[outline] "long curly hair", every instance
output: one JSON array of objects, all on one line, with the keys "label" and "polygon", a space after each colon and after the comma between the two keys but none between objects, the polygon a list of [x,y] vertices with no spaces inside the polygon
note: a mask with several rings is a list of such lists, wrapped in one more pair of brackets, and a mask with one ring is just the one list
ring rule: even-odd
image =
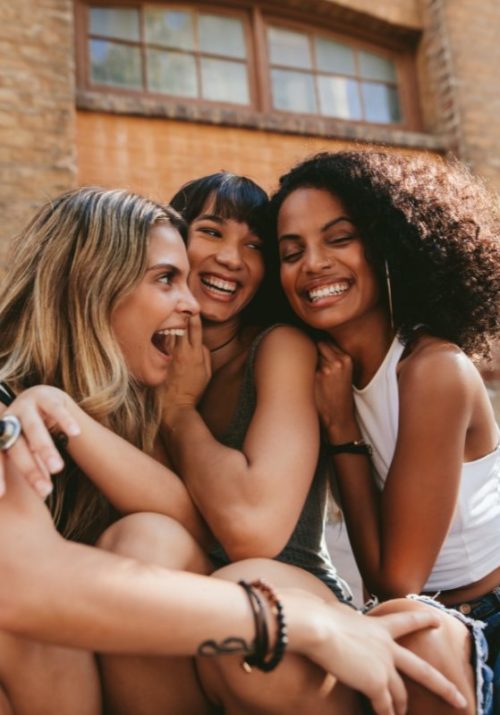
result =
[{"label": "long curly hair", "polygon": [[341,199],[364,241],[366,254],[383,284],[386,261],[390,274],[395,326],[403,340],[409,339],[416,325],[423,323],[431,334],[453,342],[474,358],[489,357],[491,340],[498,336],[500,325],[500,227],[498,202],[480,181],[457,161],[449,162],[436,157],[422,156],[409,157],[398,154],[367,150],[319,154],[301,163],[281,177],[279,188],[271,199],[271,219],[275,226],[280,207],[287,196],[297,189],[307,187],[327,190]]},{"label": "long curly hair", "polygon": [[[141,449],[151,453],[159,422],[159,408],[155,391],[136,382],[129,372],[123,355],[111,328],[111,316],[118,301],[140,281],[147,267],[149,232],[153,225],[166,221],[185,234],[185,224],[174,210],[125,191],[110,191],[89,187],[68,192],[45,204],[13,242],[9,271],[0,289],[0,378],[16,393],[36,384],[46,384],[63,389],[92,417]],[[49,505],[58,529],[68,538],[91,543],[113,518],[113,512],[106,500],[66,455],[66,470],[56,477]]]}]

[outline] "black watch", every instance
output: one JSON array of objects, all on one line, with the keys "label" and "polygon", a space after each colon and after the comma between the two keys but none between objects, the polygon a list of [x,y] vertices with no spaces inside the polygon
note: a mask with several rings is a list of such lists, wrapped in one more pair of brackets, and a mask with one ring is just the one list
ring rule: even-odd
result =
[{"label": "black watch", "polygon": [[356,441],[339,444],[328,444],[328,452],[332,455],[344,453],[353,454],[359,454],[369,456],[371,456],[373,451],[371,445],[362,439]]}]

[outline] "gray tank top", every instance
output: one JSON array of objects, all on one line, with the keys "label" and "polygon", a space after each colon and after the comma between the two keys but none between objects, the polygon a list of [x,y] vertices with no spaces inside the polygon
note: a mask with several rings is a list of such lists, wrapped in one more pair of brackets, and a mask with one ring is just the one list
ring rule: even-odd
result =
[{"label": "gray tank top", "polygon": [[[315,474],[307,498],[296,526],[287,544],[276,559],[282,562],[303,568],[324,582],[341,601],[350,601],[352,597],[346,583],[338,576],[327,551],[325,539],[325,524],[326,520],[329,464],[329,458],[325,451],[321,449]],[[254,364],[256,352],[263,338],[278,325],[274,325],[259,334],[254,340],[250,348],[236,409],[227,431],[219,440],[225,445],[238,450],[242,449],[245,437],[256,408],[256,392],[254,378]],[[211,551],[211,558],[218,567],[231,563],[221,545],[217,544]]]}]

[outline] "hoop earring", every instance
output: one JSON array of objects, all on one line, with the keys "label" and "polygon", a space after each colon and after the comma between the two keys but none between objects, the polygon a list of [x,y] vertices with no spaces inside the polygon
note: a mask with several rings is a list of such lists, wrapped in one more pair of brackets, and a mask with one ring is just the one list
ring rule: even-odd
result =
[{"label": "hoop earring", "polygon": [[385,267],[385,276],[386,282],[388,303],[390,319],[390,323],[393,331],[395,329],[394,316],[391,281],[389,269],[389,264],[386,258],[384,263]]}]

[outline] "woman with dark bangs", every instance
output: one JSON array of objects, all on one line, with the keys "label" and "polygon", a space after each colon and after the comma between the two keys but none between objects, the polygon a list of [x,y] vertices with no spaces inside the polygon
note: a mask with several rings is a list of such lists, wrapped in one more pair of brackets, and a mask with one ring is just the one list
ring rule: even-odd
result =
[{"label": "woman with dark bangs", "polygon": [[[200,315],[189,320],[188,333],[177,341],[172,369],[164,389],[163,438],[166,454],[157,456],[171,464],[182,479],[215,539],[207,554],[173,519],[132,514],[111,527],[102,543],[108,550],[175,568],[207,574],[242,559],[276,559],[278,563],[248,563],[241,576],[263,571],[278,585],[298,585],[326,597],[350,601],[349,590],[336,574],[324,541],[329,467],[327,455],[320,454],[319,427],[314,404],[314,374],[317,354],[313,342],[297,329],[277,322],[290,312],[279,291],[269,279],[278,263],[271,236],[266,229],[268,202],[267,194],[251,180],[224,171],[188,182],[170,201],[188,224],[187,248],[190,265],[189,286],[200,307]],[[139,676],[137,659],[120,659],[107,659],[104,665],[109,691],[116,689],[116,711],[126,713]]]},{"label": "woman with dark bangs", "polygon": [[[500,703],[491,704],[491,679],[498,691],[500,676],[500,463],[499,432],[484,384],[471,359],[487,356],[491,339],[498,337],[500,322],[500,251],[498,215],[493,197],[463,167],[441,161],[373,152],[343,152],[319,155],[300,164],[283,177],[272,202],[277,227],[281,264],[281,284],[293,310],[306,325],[327,334],[320,342],[316,387],[317,402],[336,475],[339,493],[353,550],[367,590],[383,600],[416,592],[436,596],[441,603],[486,623],[484,631],[490,647],[488,665],[478,662],[478,712],[500,712]],[[480,662],[486,650],[476,625],[476,654]]]}]

